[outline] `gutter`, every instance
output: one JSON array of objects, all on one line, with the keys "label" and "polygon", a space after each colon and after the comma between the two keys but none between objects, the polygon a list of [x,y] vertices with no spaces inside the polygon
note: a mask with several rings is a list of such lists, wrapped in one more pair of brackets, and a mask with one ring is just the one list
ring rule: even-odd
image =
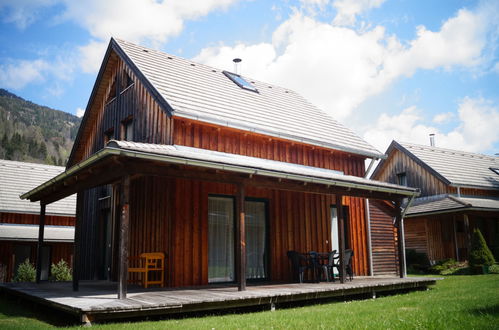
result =
[{"label": "gutter", "polygon": [[400,225],[400,229],[401,237],[399,238],[401,241],[402,248],[403,268],[404,272],[403,277],[407,277],[407,266],[406,262],[405,243],[404,220],[405,214],[411,205],[416,195],[412,195],[401,215],[400,222],[399,227]]},{"label": "gutter", "polygon": [[316,183],[347,188],[353,188],[371,191],[390,193],[413,197],[416,191],[412,190],[373,186],[367,184],[347,182],[335,179],[326,179],[295,174],[291,174],[256,168],[237,165],[226,164],[210,161],[205,161],[186,158],[179,156],[173,156],[142,152],[112,147],[105,147],[84,161],[75,165],[66,171],[57,176],[34,189],[20,196],[21,199],[27,199],[42,190],[58,182],[104,158],[112,155],[143,159],[154,160],[176,164],[178,164],[223,170],[241,173],[266,176],[270,177],[287,179],[311,183]]},{"label": "gutter", "polygon": [[[367,240],[368,258],[369,274],[370,276],[374,276],[373,260],[372,251],[371,225],[370,210],[370,205],[369,200],[367,197],[365,200],[365,211],[367,235]],[[365,170],[364,178],[368,178],[367,177],[372,167],[377,159],[376,158],[372,158],[368,167],[366,171]]]}]

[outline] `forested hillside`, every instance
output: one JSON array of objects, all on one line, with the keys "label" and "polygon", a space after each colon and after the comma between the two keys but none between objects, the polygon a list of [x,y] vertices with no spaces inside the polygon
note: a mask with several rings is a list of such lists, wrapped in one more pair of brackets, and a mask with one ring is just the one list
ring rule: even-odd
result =
[{"label": "forested hillside", "polygon": [[0,89],[0,158],[5,159],[49,164],[62,166],[66,164],[80,124],[80,118],[65,112],[38,105],[17,96],[3,89]]}]

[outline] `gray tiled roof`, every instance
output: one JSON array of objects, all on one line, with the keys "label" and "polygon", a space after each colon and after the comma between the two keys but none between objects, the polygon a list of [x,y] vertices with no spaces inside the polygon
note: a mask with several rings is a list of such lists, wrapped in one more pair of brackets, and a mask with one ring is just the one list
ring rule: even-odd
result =
[{"label": "gray tiled roof", "polygon": [[463,197],[464,196],[459,197],[452,195],[445,194],[443,195],[437,195],[429,197],[424,197],[416,198],[408,210],[405,216],[410,217],[425,214],[434,214],[465,210],[488,210],[499,211],[499,198],[487,197],[473,197],[469,196]]},{"label": "gray tiled roof", "polygon": [[499,188],[499,175],[493,172],[490,168],[499,168],[499,157],[488,156],[486,155],[442,148],[399,142],[399,144],[454,185],[468,186],[472,187]]},{"label": "gray tiled roof", "polygon": [[176,157],[187,160],[195,160],[201,163],[206,162],[204,166],[211,167],[216,163],[225,169],[230,171],[232,167],[244,167],[252,171],[256,170],[258,174],[267,175],[268,173],[283,178],[287,178],[287,174],[293,176],[308,177],[313,182],[331,181],[330,184],[357,186],[364,189],[405,192],[403,194],[410,195],[416,193],[417,189],[384,182],[376,181],[357,176],[345,175],[342,172],[320,168],[253,157],[183,146],[175,145],[164,145],[112,140],[108,143],[108,147],[141,152],[145,154],[150,153]]},{"label": "gray tiled roof", "polygon": [[246,77],[243,77],[260,91],[257,93],[240,88],[223,74],[221,70],[151,49],[146,48],[121,40],[115,40],[119,46],[172,108],[174,116],[183,117],[288,139],[355,153],[367,156],[384,157],[381,153],[350,130],[310,103],[298,94],[290,90]]},{"label": "gray tiled roof", "polygon": [[[13,224],[0,224],[0,240],[29,241],[37,241],[38,237],[39,225]],[[44,242],[74,242],[74,226],[56,226],[46,225],[44,228]]]},{"label": "gray tiled roof", "polygon": [[[0,160],[0,212],[17,213],[29,213],[36,214],[40,212],[39,202],[33,203],[29,201],[20,199],[19,196],[24,193],[29,191],[64,171],[64,167],[53,166],[5,160]],[[76,209],[76,196],[74,195],[48,205],[45,213],[55,215],[69,215],[74,216]]]}]

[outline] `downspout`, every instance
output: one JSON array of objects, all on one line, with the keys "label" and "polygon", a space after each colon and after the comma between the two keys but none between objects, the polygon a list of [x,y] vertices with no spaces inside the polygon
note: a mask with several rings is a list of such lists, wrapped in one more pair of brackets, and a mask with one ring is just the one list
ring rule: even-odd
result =
[{"label": "downspout", "polygon": [[405,242],[404,221],[404,217],[408,209],[411,205],[413,201],[416,196],[416,193],[412,195],[403,211],[402,211],[401,215],[400,224],[399,223],[401,236],[399,239],[401,240],[402,246],[402,254],[403,262],[404,268],[403,266],[404,271],[403,278],[407,277],[407,268],[406,261],[405,246]]},{"label": "downspout", "polygon": [[[365,213],[366,221],[367,233],[368,267],[369,267],[368,272],[369,276],[374,276],[373,264],[372,251],[371,232],[369,204],[369,200],[367,197],[365,200]],[[372,158],[370,163],[364,175],[364,178],[367,178],[368,175],[377,158]]]}]

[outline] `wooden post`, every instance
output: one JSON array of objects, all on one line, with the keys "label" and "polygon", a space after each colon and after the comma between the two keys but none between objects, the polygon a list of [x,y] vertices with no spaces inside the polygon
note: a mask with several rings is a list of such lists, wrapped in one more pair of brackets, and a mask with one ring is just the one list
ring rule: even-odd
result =
[{"label": "wooden post", "polygon": [[126,299],[127,291],[128,267],[128,250],[129,228],[129,204],[130,182],[130,176],[127,175],[122,181],[121,206],[120,238],[119,261],[118,297],[118,299]]},{"label": "wooden post", "polygon": [[460,261],[459,251],[458,244],[457,233],[456,216],[454,215],[452,219],[453,227],[453,235],[455,251],[455,255],[456,261]]},{"label": "wooden post", "polygon": [[44,237],[45,216],[46,210],[46,205],[45,203],[41,201],[40,204],[39,230],[37,249],[36,271],[36,283],[40,283],[41,278],[42,256],[42,249]]},{"label": "wooden post", "polygon": [[336,194],[336,204],[338,221],[339,251],[340,275],[340,283],[344,283],[346,276],[346,266],[344,262],[345,250],[345,242],[344,217],[342,201],[342,195]]},{"label": "wooden post", "polygon": [[395,205],[396,219],[395,223],[397,224],[398,248],[399,266],[399,270],[400,278],[405,278],[406,276],[405,252],[404,229],[402,215],[401,202],[396,200]]},{"label": "wooden post", "polygon": [[77,193],[76,215],[75,226],[73,254],[74,254],[73,267],[72,281],[73,291],[79,291],[79,285],[81,258],[81,246],[82,242],[81,237],[82,219],[83,211],[83,202],[84,192],[82,191]]},{"label": "wooden post", "polygon": [[464,214],[463,217],[464,226],[466,241],[467,253],[465,257],[465,259],[469,259],[469,257],[471,249],[471,232],[469,218],[467,214]]},{"label": "wooden post", "polygon": [[244,206],[245,202],[245,196],[244,185],[240,184],[237,186],[236,203],[237,212],[236,231],[236,240],[237,244],[236,251],[237,273],[238,291],[246,291],[246,254],[245,219],[245,210]]}]

